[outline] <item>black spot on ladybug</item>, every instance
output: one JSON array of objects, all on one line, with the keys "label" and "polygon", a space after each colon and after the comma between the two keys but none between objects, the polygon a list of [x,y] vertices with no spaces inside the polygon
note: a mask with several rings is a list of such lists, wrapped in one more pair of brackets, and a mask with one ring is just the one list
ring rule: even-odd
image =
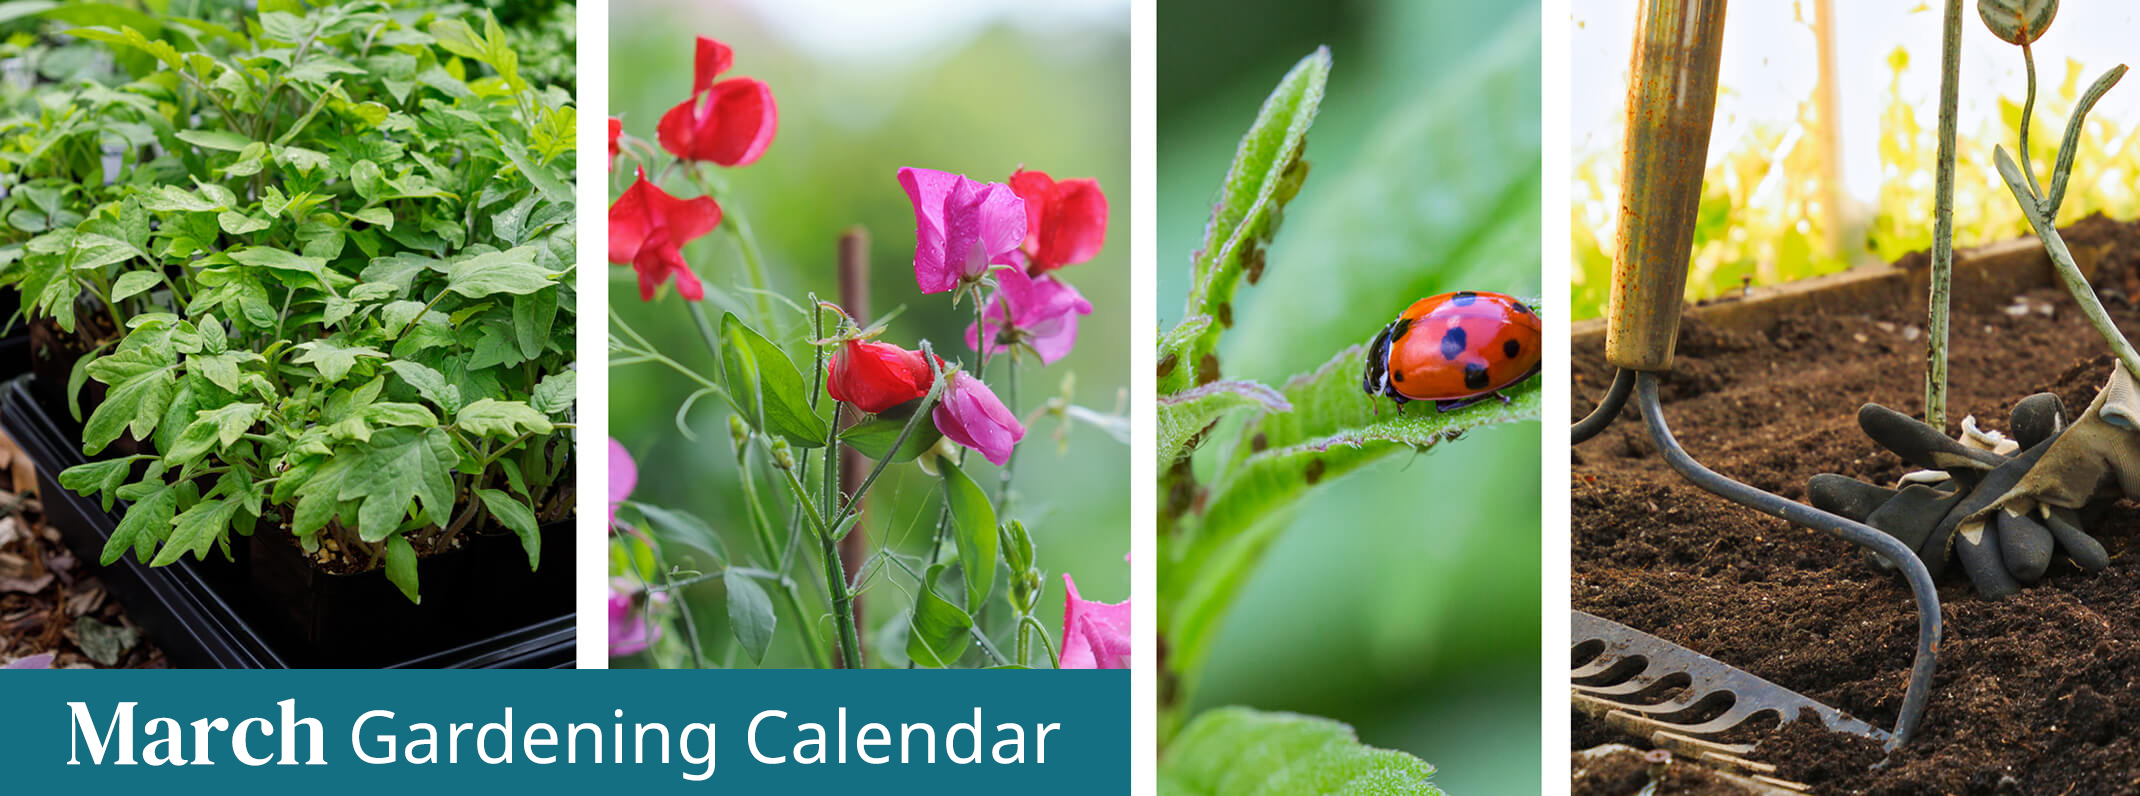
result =
[{"label": "black spot on ladybug", "polygon": [[1324,474],[1325,468],[1324,462],[1320,459],[1314,459],[1306,467],[1304,474],[1304,480],[1309,484],[1316,484]]},{"label": "black spot on ladybug", "polygon": [[1408,332],[1412,322],[1410,318],[1399,318],[1388,327],[1387,332],[1389,342],[1394,343],[1400,341]]},{"label": "black spot on ladybug", "polygon": [[1390,375],[1393,381],[1402,383],[1404,380],[1404,375],[1402,371],[1392,371]]},{"label": "black spot on ladybug", "polygon": [[1466,350],[1468,343],[1468,337],[1463,328],[1456,326],[1451,326],[1446,331],[1440,343],[1440,353],[1444,359],[1454,361]]},{"label": "black spot on ladybug", "polygon": [[1485,365],[1478,363],[1466,363],[1464,369],[1464,380],[1466,388],[1474,390],[1483,390],[1488,384],[1488,373]]},{"label": "black spot on ladybug", "polygon": [[1522,347],[1519,341],[1511,339],[1504,342],[1502,347],[1502,351],[1505,357],[1512,359],[1518,356],[1522,349]]},{"label": "black spot on ladybug", "polygon": [[1519,314],[1528,315],[1534,314],[1532,310],[1524,303],[1520,301],[1515,301],[1512,305],[1512,309]]},{"label": "black spot on ladybug", "polygon": [[1268,448],[1268,442],[1267,435],[1263,432],[1258,432],[1251,438],[1251,446],[1252,452],[1262,452]]},{"label": "black spot on ladybug", "polygon": [[1217,317],[1223,328],[1230,329],[1233,327],[1233,319],[1230,302],[1226,302],[1219,305],[1217,309]]},{"label": "black spot on ladybug", "polygon": [[1174,371],[1178,364],[1178,355],[1171,353],[1161,359],[1157,367],[1157,376],[1162,379],[1166,378]]},{"label": "black spot on ladybug", "polygon": [[1470,291],[1460,291],[1455,294],[1450,301],[1451,306],[1461,307],[1468,306],[1477,300],[1477,293]]}]

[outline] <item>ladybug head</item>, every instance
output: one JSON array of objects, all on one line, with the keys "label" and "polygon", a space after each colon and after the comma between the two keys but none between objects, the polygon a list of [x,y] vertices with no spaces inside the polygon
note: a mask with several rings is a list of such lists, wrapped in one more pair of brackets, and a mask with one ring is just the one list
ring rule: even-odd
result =
[{"label": "ladybug head", "polygon": [[1383,328],[1370,345],[1366,352],[1363,382],[1363,391],[1370,395],[1382,395],[1388,393],[1388,354],[1393,324]]}]

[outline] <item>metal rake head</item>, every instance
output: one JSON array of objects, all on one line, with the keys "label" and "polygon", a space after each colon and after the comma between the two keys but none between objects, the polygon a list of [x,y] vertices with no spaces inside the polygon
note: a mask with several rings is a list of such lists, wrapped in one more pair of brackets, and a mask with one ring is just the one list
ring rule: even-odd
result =
[{"label": "metal rake head", "polygon": [[1828,729],[1887,743],[1889,733],[1798,693],[1694,651],[1633,628],[1580,611],[1571,611],[1572,649],[1571,689],[1575,706],[1609,724],[1676,750],[1767,774],[1773,767],[1743,759],[1754,745],[1718,743],[1715,739],[1767,713],[1778,726],[1801,717],[1801,711],[1812,711]]}]

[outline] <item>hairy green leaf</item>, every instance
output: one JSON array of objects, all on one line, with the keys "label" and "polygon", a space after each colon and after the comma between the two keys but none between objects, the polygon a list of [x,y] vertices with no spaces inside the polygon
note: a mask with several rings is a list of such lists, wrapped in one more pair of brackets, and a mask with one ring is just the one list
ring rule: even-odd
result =
[{"label": "hairy green leaf", "polygon": [[755,428],[787,438],[792,444],[803,447],[821,447],[830,430],[807,404],[807,390],[802,376],[782,350],[731,313],[725,313],[720,327],[722,370],[726,394],[741,415]]},{"label": "hairy green leaf", "polygon": [[1219,381],[1160,397],[1157,408],[1159,466],[1163,469],[1192,452],[1190,442],[1219,419],[1239,410],[1259,408],[1272,412],[1288,412],[1293,408],[1286,398],[1265,385],[1243,381]]},{"label": "hairy green leaf", "polygon": [[1361,745],[1351,727],[1328,719],[1289,713],[1260,712],[1240,706],[1210,710],[1197,717],[1166,749],[1158,768],[1160,796],[1438,796],[1442,792],[1431,783],[1434,767],[1408,754]]}]

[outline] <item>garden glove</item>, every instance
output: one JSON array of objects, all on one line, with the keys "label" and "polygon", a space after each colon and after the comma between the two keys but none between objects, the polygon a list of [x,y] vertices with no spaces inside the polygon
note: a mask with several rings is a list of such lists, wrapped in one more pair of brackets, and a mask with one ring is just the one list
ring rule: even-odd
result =
[{"label": "garden glove", "polygon": [[1834,474],[1818,474],[1808,484],[1808,495],[1815,506],[1865,523],[1905,542],[1936,575],[1951,558],[1959,559],[1980,594],[1996,599],[2040,579],[2060,547],[2083,569],[2098,570],[2108,562],[2100,544],[2083,532],[2078,508],[2095,502],[2083,499],[2078,506],[2042,507],[2005,501],[2012,494],[2036,494],[2021,487],[2063,436],[2063,407],[2057,396],[2045,393],[2026,398],[2013,409],[2009,427],[2015,435],[2011,440],[1977,430],[1973,418],[1964,422],[1964,442],[1949,438],[1923,422],[1873,403],[1861,408],[1858,421],[1867,435],[1905,460],[1927,469],[1906,475],[1899,489],[1889,489]]}]

